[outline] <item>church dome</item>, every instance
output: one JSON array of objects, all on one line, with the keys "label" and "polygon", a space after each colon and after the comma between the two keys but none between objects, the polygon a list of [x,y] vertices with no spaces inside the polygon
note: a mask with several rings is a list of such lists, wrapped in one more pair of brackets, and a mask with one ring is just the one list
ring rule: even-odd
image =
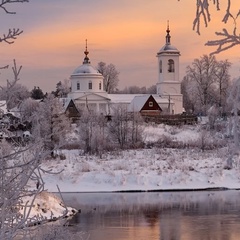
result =
[{"label": "church dome", "polygon": [[105,93],[103,81],[103,75],[94,67],[90,64],[90,61],[88,55],[89,53],[87,49],[87,39],[86,41],[86,49],[84,52],[85,56],[83,62],[83,64],[77,67],[72,73],[70,77],[71,83],[71,92],[98,93]]},{"label": "church dome", "polygon": [[86,41],[86,50],[84,51],[85,57],[82,65],[79,66],[73,71],[72,76],[75,75],[73,76],[84,75],[91,74],[98,75],[102,76],[97,69],[93,67],[90,63],[90,61],[88,55],[89,53],[87,49],[87,39]]},{"label": "church dome", "polygon": [[76,75],[89,74],[96,74],[101,75],[98,70],[88,63],[84,63],[84,64],[79,66],[73,71],[72,75]]},{"label": "church dome", "polygon": [[179,53],[179,50],[175,47],[173,45],[167,44],[165,45],[160,49],[158,53],[166,52],[170,52]]},{"label": "church dome", "polygon": [[166,44],[159,50],[158,54],[167,53],[175,53],[180,54],[180,52],[177,48],[172,45],[171,44],[170,38],[171,39],[169,27],[169,25],[166,31],[167,32],[166,39]]}]

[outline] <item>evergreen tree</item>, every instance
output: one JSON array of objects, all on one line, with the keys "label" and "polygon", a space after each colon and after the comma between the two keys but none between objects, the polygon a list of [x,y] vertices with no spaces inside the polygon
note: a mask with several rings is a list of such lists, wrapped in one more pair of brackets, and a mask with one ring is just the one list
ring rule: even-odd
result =
[{"label": "evergreen tree", "polygon": [[34,86],[34,89],[32,89],[31,94],[31,98],[36,99],[36,100],[39,99],[43,99],[44,97],[43,91],[38,87]]}]

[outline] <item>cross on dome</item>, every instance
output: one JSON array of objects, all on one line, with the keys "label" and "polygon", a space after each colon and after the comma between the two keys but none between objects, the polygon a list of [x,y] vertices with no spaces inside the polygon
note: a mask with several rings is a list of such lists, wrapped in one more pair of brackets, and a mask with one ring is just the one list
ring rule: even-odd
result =
[{"label": "cross on dome", "polygon": [[169,20],[168,23],[167,28],[166,33],[167,31],[166,40],[166,44],[170,45],[171,44],[170,41],[171,38],[170,33],[169,24]]},{"label": "cross on dome", "polygon": [[83,63],[84,64],[90,64],[89,57],[88,58],[89,51],[87,49],[87,38],[86,40],[86,47],[84,52],[85,56]]}]

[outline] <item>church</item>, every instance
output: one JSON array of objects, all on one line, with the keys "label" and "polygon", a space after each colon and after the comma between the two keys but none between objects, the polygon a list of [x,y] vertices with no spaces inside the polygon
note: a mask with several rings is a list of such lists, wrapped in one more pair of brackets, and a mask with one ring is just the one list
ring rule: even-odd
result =
[{"label": "church", "polygon": [[179,76],[179,61],[180,53],[178,49],[171,44],[171,39],[169,25],[166,31],[166,38],[164,46],[157,52],[158,76],[156,84],[157,93],[152,95],[146,94],[109,94],[104,90],[103,77],[96,68],[91,65],[89,57],[88,58],[89,53],[86,43],[86,48],[84,52],[85,56],[82,64],[74,70],[70,77],[71,85],[71,91],[68,95],[69,100],[64,104],[74,103],[80,113],[86,109],[107,115],[111,115],[112,109],[119,105],[125,105],[129,112],[134,112],[144,110],[145,114],[181,114],[183,111],[183,98],[181,92]]}]

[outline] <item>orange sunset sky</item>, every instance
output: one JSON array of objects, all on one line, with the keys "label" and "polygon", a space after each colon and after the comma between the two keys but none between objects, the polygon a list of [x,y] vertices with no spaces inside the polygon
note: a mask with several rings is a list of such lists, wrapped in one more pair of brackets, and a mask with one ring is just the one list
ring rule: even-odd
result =
[{"label": "orange sunset sky", "polygon": [[[203,46],[207,40],[217,39],[214,33],[225,27],[233,28],[231,20],[226,26],[221,22],[225,11],[225,5],[221,6],[221,11],[217,12],[214,7],[211,7],[212,20],[207,28],[202,24],[200,36],[192,30],[192,23],[195,16],[195,0],[88,0],[30,0],[29,3],[13,4],[8,9],[17,11],[17,15],[7,15],[0,9],[0,34],[6,33],[8,29],[13,27],[23,29],[24,33],[11,45],[0,43],[0,66],[12,64],[12,60],[16,59],[18,64],[23,66],[20,83],[26,86],[31,90],[34,86],[38,86],[45,91],[55,90],[56,83],[69,78],[74,69],[82,63],[84,57],[85,39],[88,39],[89,57],[92,65],[96,67],[99,62],[113,63],[119,72],[119,89],[132,85],[144,86],[149,87],[157,82],[157,61],[156,54],[165,43],[166,28],[168,19],[170,23],[171,43],[181,51],[180,63],[180,80],[185,74],[185,69],[194,59],[215,50],[215,47]],[[238,46],[216,56],[218,60],[228,59],[233,64],[230,72],[233,79],[240,75],[240,50]],[[11,69],[1,71],[0,80],[0,85],[5,85],[7,78],[11,79]],[[236,13],[240,6],[239,0],[232,0],[232,11]]]}]

